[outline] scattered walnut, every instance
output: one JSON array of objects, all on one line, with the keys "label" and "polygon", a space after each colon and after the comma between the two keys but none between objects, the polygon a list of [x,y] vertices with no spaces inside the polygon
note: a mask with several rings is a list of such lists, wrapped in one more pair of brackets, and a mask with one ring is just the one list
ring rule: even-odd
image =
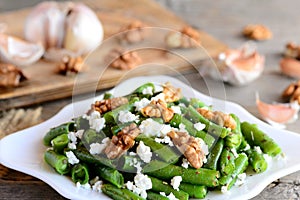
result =
[{"label": "scattered walnut", "polygon": [[124,97],[116,97],[114,98],[108,99],[104,99],[100,101],[96,101],[95,103],[91,105],[91,110],[89,112],[93,111],[93,110],[97,111],[101,114],[103,114],[116,108],[127,103],[128,103],[128,99]]},{"label": "scattered walnut", "polygon": [[284,56],[293,58],[298,59],[300,59],[300,45],[297,45],[293,43],[288,43],[286,46],[285,53],[284,51]]},{"label": "scattered walnut", "polygon": [[283,91],[282,96],[284,98],[288,98],[290,102],[297,101],[300,106],[300,80],[296,81],[298,82],[292,83]]},{"label": "scattered walnut", "polygon": [[165,122],[169,122],[172,118],[174,114],[174,112],[172,109],[168,108],[166,102],[163,101],[159,99],[160,100],[154,101],[154,100],[150,102],[147,106],[141,109],[141,113],[145,116],[150,117],[154,117],[159,118],[157,117],[162,117]]},{"label": "scattered walnut", "polygon": [[267,40],[272,38],[272,33],[266,26],[258,24],[251,24],[244,27],[243,31],[243,35],[251,39],[258,40]]},{"label": "scattered walnut", "polygon": [[105,153],[109,159],[113,159],[118,158],[122,155],[129,149],[134,146],[135,141],[134,141],[136,137],[140,134],[140,131],[135,123],[133,123],[128,126],[124,127],[118,134],[113,136],[110,143],[109,144],[105,149]]},{"label": "scattered walnut", "polygon": [[120,35],[121,37],[119,38],[121,42],[136,43],[141,41],[144,40],[146,34],[144,29],[145,25],[140,21],[136,21],[138,20],[134,21],[128,25],[122,28],[121,31],[122,33],[123,31],[125,32]]},{"label": "scattered walnut", "polygon": [[185,132],[178,132],[172,131],[168,133],[168,135],[172,140],[172,141],[181,153],[185,154],[184,155],[193,167],[197,169],[202,167],[205,156],[204,152],[202,151],[200,142],[194,137]]},{"label": "scattered walnut", "polygon": [[203,116],[209,120],[219,125],[223,126],[232,130],[234,130],[235,129],[237,125],[235,120],[229,115],[219,111],[213,111],[215,112],[206,109],[200,108],[198,108],[197,111]]},{"label": "scattered walnut", "polygon": [[181,98],[182,98],[181,88],[180,90],[180,88],[176,88],[173,86],[172,86],[170,82],[168,82],[163,85],[163,92],[165,96],[165,101],[168,102],[173,102],[177,101]]},{"label": "scattered walnut", "polygon": [[114,60],[110,65],[110,66],[118,69],[125,70],[132,69],[138,66],[138,64],[140,64],[142,60],[141,59],[137,53],[137,52],[132,51],[130,52],[125,52],[123,49],[119,48],[115,48],[110,52],[108,56],[109,58]]},{"label": "scattered walnut", "polygon": [[168,34],[167,35],[165,39],[166,43],[166,45],[170,48],[192,48],[197,47],[200,43],[200,35],[198,31],[188,26],[184,26],[180,32],[177,32],[173,31]]},{"label": "scattered walnut", "polygon": [[19,85],[21,81],[26,80],[27,80],[27,78],[19,68],[14,65],[10,64],[0,63],[0,87],[15,87]]},{"label": "scattered walnut", "polygon": [[69,73],[75,73],[75,74],[79,73],[82,69],[84,63],[82,57],[72,57],[69,55],[64,55],[60,64],[58,65],[59,69],[59,73],[63,75],[67,75]]}]

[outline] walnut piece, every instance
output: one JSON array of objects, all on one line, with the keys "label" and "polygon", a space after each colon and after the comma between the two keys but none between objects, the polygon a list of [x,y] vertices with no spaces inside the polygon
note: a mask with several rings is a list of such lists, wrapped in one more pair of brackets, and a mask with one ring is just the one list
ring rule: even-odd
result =
[{"label": "walnut piece", "polygon": [[88,112],[95,111],[93,110],[100,112],[98,113],[103,114],[107,112],[117,108],[118,107],[127,103],[128,103],[128,99],[124,97],[116,97],[114,98],[108,99],[104,99],[100,101],[96,101],[95,103],[91,105],[91,110]]},{"label": "walnut piece", "polygon": [[170,48],[193,48],[199,46],[200,42],[200,35],[198,31],[188,26],[184,26],[180,32],[177,32],[173,31],[168,34],[167,35],[165,39],[166,43],[166,45]]},{"label": "walnut piece", "polygon": [[132,69],[138,66],[141,62],[142,61],[137,52],[133,51],[129,52],[125,52],[123,49],[119,48],[115,48],[109,53],[108,57],[114,60],[110,65],[112,67],[118,69],[125,70]]},{"label": "walnut piece", "polygon": [[172,86],[170,82],[168,82],[163,85],[163,92],[165,96],[165,101],[168,102],[173,102],[177,101],[181,98],[182,98],[181,88],[180,90],[180,88],[176,88],[173,86]]},{"label": "walnut piece", "polygon": [[10,64],[0,63],[0,87],[16,87],[19,85],[21,81],[27,80],[27,78],[19,68],[14,65]]},{"label": "walnut piece", "polygon": [[141,112],[144,116],[149,117],[153,117],[157,118],[162,117],[165,122],[168,122],[173,118],[174,112],[172,109],[168,108],[166,102],[165,102],[160,99],[156,100],[158,101],[152,101],[145,107],[141,109]]},{"label": "walnut piece", "polygon": [[296,45],[296,44],[290,42],[290,43],[287,44],[286,47],[284,54],[284,56],[293,58],[298,59],[300,59],[300,45]]},{"label": "walnut piece", "polygon": [[75,57],[73,57],[69,55],[65,55],[62,57],[61,64],[60,62],[58,66],[59,68],[59,73],[63,75],[68,75],[68,73],[75,73],[75,74],[79,73],[82,69],[84,62],[81,56]]},{"label": "walnut piece", "polygon": [[167,134],[172,140],[172,141],[178,149],[187,159],[191,165],[192,166],[197,169],[202,167],[203,163],[204,158],[205,160],[205,155],[201,148],[201,144],[199,140],[185,132],[178,132],[172,131]]},{"label": "walnut piece", "polygon": [[143,29],[145,26],[141,21],[135,20],[137,21],[134,21],[128,25],[122,28],[120,31],[125,33],[122,33],[119,38],[121,42],[134,43],[140,42],[140,41],[144,40],[145,36],[145,30]]},{"label": "walnut piece", "polygon": [[258,40],[267,40],[272,38],[272,33],[266,26],[258,24],[251,24],[244,27],[243,31],[243,35],[251,39]]},{"label": "walnut piece", "polygon": [[219,111],[212,111],[202,108],[198,108],[197,110],[202,116],[211,121],[221,126],[223,126],[232,130],[234,130],[235,129],[237,125],[235,120],[229,115]]},{"label": "walnut piece", "polygon": [[105,149],[104,151],[108,158],[111,159],[119,158],[122,155],[129,149],[134,146],[135,142],[135,138],[140,134],[140,131],[135,123],[131,123],[130,125],[123,128],[118,134],[113,136],[109,144]]},{"label": "walnut piece", "polygon": [[288,98],[290,102],[292,102],[297,101],[300,106],[300,80],[296,81],[298,82],[292,83],[283,91],[282,96],[284,98]]}]

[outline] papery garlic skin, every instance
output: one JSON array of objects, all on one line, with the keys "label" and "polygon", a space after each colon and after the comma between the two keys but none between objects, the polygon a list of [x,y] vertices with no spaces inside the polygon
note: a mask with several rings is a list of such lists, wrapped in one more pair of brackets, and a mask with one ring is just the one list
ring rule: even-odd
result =
[{"label": "papery garlic skin", "polygon": [[66,19],[66,29],[63,47],[69,50],[80,54],[84,54],[95,49],[100,44],[103,39],[103,30],[102,25],[93,11],[84,5],[80,3],[75,5],[70,11]]},{"label": "papery garlic skin", "polygon": [[71,51],[77,55],[86,54],[98,47],[103,39],[103,27],[96,14],[89,8],[81,3],[69,2],[59,3],[52,1],[39,3],[32,11],[27,18],[25,23],[24,32],[25,38],[29,41],[42,44],[46,50],[51,49],[65,49]]}]

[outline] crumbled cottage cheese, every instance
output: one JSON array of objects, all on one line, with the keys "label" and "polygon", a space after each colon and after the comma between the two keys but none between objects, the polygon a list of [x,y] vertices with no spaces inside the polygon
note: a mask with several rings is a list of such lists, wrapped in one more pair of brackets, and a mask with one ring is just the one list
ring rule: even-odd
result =
[{"label": "crumbled cottage cheese", "polygon": [[125,123],[135,121],[139,119],[139,116],[137,115],[135,115],[129,111],[120,111],[118,116],[118,120],[122,123]]},{"label": "crumbled cottage cheese", "polygon": [[263,153],[260,147],[258,146],[254,146],[254,149],[257,153],[262,154]]},{"label": "crumbled cottage cheese", "polygon": [[149,86],[150,87],[147,87],[142,90],[142,94],[147,95],[147,94],[152,95],[153,95],[153,88]]},{"label": "crumbled cottage cheese", "polygon": [[92,190],[99,192],[103,191],[101,189],[103,182],[102,181],[99,181],[95,182],[92,186]]},{"label": "crumbled cottage cheese", "polygon": [[76,132],[75,131],[76,138],[77,136],[80,140],[82,138],[84,131],[85,130],[81,129]]},{"label": "crumbled cottage cheese", "polygon": [[68,135],[69,143],[68,144],[68,148],[72,149],[76,149],[77,139],[76,133],[72,132],[69,132]]},{"label": "crumbled cottage cheese", "polygon": [[154,91],[155,93],[162,92],[163,91],[163,87],[161,85],[155,84],[154,87]]},{"label": "crumbled cottage cheese", "polygon": [[90,128],[91,128],[97,131],[98,132],[104,128],[105,124],[105,119],[101,117],[100,113],[96,111],[94,111],[89,115],[91,116],[87,116],[87,118],[89,121]]},{"label": "crumbled cottage cheese", "polygon": [[159,94],[151,98],[151,101],[154,101],[163,100],[164,102],[165,98],[165,94],[163,93],[159,93]]},{"label": "crumbled cottage cheese", "polygon": [[189,165],[189,163],[187,159],[185,158],[182,159],[182,164],[181,165],[182,167],[187,169]]},{"label": "crumbled cottage cheese", "polygon": [[145,136],[150,137],[154,136],[159,137],[165,136],[167,133],[171,131],[172,127],[169,125],[161,124],[157,122],[150,118],[145,119],[147,120],[142,121],[142,122],[139,127],[139,128],[144,135],[145,133]]},{"label": "crumbled cottage cheese", "polygon": [[89,183],[83,184],[83,185],[78,182],[76,184],[77,189],[78,188],[91,189],[91,187]]},{"label": "crumbled cottage cheese", "polygon": [[146,190],[148,190],[152,188],[152,183],[150,178],[146,175],[139,173],[134,177],[134,183],[130,181],[129,180],[126,184],[127,189],[128,189],[139,195],[143,198],[147,198],[147,194]]},{"label": "crumbled cottage cheese", "polygon": [[174,194],[172,192],[167,196],[165,192],[160,192],[159,194],[166,197],[170,200],[178,200],[178,198],[176,198]]},{"label": "crumbled cottage cheese", "polygon": [[134,102],[135,110],[138,111],[139,111],[143,108],[147,106],[150,102],[147,98],[143,98],[139,101]]},{"label": "crumbled cottage cheese", "polygon": [[129,165],[135,167],[137,169],[137,173],[141,173],[142,169],[141,164],[141,162],[140,162],[135,158],[131,160],[130,161]]},{"label": "crumbled cottage cheese", "polygon": [[180,123],[179,126],[179,131],[182,132],[186,132],[188,131],[184,128],[186,128],[184,124]]},{"label": "crumbled cottage cheese", "polygon": [[174,147],[174,145],[170,137],[166,135],[166,136],[163,137],[165,138],[155,138],[155,142],[159,143],[163,143],[167,144],[172,147],[173,145]]},{"label": "crumbled cottage cheese", "polygon": [[100,143],[94,143],[90,144],[90,148],[89,152],[94,155],[96,154],[100,154],[106,147],[110,141],[111,140],[107,137],[103,139],[100,145]]},{"label": "crumbled cottage cheese", "polygon": [[194,128],[198,131],[200,131],[204,129],[205,129],[206,125],[200,122],[194,124]]},{"label": "crumbled cottage cheese", "polygon": [[151,161],[152,153],[150,147],[145,145],[143,142],[144,141],[140,141],[138,146],[137,147],[136,151],[139,156],[145,163],[149,163]]},{"label": "crumbled cottage cheese", "polygon": [[179,187],[182,180],[182,177],[180,176],[174,176],[171,180],[171,184],[175,190],[179,191]]},{"label": "crumbled cottage cheese", "polygon": [[71,149],[76,149],[77,147],[76,148],[76,143],[70,142],[68,144],[68,148]]},{"label": "crumbled cottage cheese", "polygon": [[179,106],[171,106],[171,110],[172,109],[174,113],[181,114],[182,114],[181,110]]},{"label": "crumbled cottage cheese", "polygon": [[68,151],[67,153],[66,151],[66,155],[68,159],[68,162],[72,165],[79,163],[79,160],[72,151]]},{"label": "crumbled cottage cheese", "polygon": [[234,185],[236,186],[240,186],[244,184],[246,177],[246,173],[242,173],[238,175],[237,178],[237,179]]}]

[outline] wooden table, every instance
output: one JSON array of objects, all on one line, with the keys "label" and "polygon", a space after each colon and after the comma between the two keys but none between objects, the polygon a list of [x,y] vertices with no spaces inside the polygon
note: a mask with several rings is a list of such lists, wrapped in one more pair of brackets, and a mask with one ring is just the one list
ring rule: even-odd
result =
[{"label": "wooden table", "polygon": [[[246,25],[252,23],[259,23],[267,25],[273,32],[274,36],[272,40],[257,43],[259,52],[266,56],[266,67],[262,76],[257,80],[247,86],[241,87],[235,87],[228,85],[220,85],[220,83],[207,78],[208,85],[216,87],[206,88],[205,83],[195,71],[186,72],[184,75],[194,88],[206,94],[210,94],[210,90],[214,90],[213,94],[221,94],[224,88],[226,96],[222,95],[214,95],[215,97],[232,101],[240,104],[257,117],[259,117],[255,105],[255,92],[258,91],[262,100],[266,102],[278,101],[282,90],[294,80],[280,74],[278,63],[285,44],[289,41],[293,41],[300,44],[300,25],[299,14],[300,1],[295,0],[283,1],[279,0],[267,1],[254,1],[250,0],[238,1],[230,0],[210,1],[184,0],[180,1],[174,0],[156,0],[173,11],[195,27],[202,29],[219,39],[231,47],[238,47],[246,41],[240,34],[242,28]],[[50,187],[37,179],[19,172],[12,170],[0,165],[0,199],[65,199]],[[300,171],[282,178],[272,183],[253,199],[257,200],[268,199],[300,199]],[[66,98],[61,100],[40,104],[43,108],[43,119],[48,119],[56,113],[64,106],[72,102],[72,98]],[[0,1],[0,11],[15,9],[25,6],[32,5],[40,0],[25,0],[21,1]],[[296,122],[288,126],[286,129],[299,133],[300,123],[300,119]]]}]

